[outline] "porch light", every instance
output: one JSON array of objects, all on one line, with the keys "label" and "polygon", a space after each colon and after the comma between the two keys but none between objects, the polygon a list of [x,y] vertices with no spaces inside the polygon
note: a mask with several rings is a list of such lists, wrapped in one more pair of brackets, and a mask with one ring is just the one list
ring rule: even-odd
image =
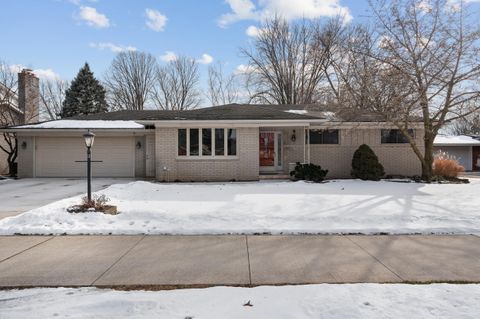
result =
[{"label": "porch light", "polygon": [[136,144],[136,148],[139,149],[141,149],[142,145],[140,141],[139,140]]},{"label": "porch light", "polygon": [[88,149],[89,149],[93,146],[95,135],[89,131],[87,133],[83,135],[83,136],[85,140],[85,144]]},{"label": "porch light", "polygon": [[27,148],[27,144],[26,141],[23,141],[21,145],[22,150],[23,149],[26,149]]},{"label": "porch light", "polygon": [[293,130],[293,132],[291,136],[291,141],[294,142],[296,141],[296,130]]}]

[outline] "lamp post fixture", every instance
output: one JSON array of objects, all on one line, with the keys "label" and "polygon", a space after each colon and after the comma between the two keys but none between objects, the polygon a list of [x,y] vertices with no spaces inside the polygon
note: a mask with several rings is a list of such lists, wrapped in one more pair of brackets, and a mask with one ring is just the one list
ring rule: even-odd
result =
[{"label": "lamp post fixture", "polygon": [[95,135],[88,130],[89,131],[85,134],[83,136],[85,140],[85,144],[87,148],[87,191],[88,201],[90,204],[91,200],[91,181],[92,177],[91,170],[91,147],[93,146]]}]

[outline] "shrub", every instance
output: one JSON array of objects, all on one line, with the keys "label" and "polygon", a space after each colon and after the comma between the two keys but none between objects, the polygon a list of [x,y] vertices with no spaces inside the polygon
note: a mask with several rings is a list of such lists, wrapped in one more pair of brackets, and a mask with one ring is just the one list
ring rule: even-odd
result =
[{"label": "shrub", "polygon": [[321,170],[321,166],[309,163],[310,164],[302,164],[297,162],[294,170],[290,172],[290,175],[294,177],[297,180],[303,180],[312,181],[318,183],[324,181],[327,174],[329,170]]},{"label": "shrub", "polygon": [[367,144],[362,144],[355,152],[353,156],[352,163],[352,169],[351,173],[352,177],[361,179],[362,180],[367,180],[378,181],[385,175],[384,168],[371,148]]},{"label": "shrub", "polygon": [[68,212],[73,212],[77,213],[81,212],[94,211],[103,212],[106,208],[111,206],[107,205],[107,204],[110,200],[107,196],[103,195],[98,196],[100,195],[93,194],[91,201],[88,200],[87,196],[83,197],[80,205],[76,205],[72,206],[67,209]]},{"label": "shrub", "polygon": [[460,165],[456,158],[454,156],[450,156],[445,152],[439,151],[435,156],[433,167],[433,175],[442,177],[447,178],[457,178],[460,173],[464,172],[464,167]]}]

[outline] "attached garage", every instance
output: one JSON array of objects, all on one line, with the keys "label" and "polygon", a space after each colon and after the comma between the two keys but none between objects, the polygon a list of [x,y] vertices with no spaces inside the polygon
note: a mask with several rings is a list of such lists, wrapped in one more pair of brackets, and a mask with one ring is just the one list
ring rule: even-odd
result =
[{"label": "attached garage", "polygon": [[[34,164],[34,175],[37,177],[81,177],[86,176],[86,163],[76,161],[86,160],[86,148],[82,137],[36,137],[35,141]],[[135,177],[135,141],[133,136],[113,137],[101,136],[97,136],[92,151],[92,160],[101,162],[92,163],[92,173],[94,177]]]},{"label": "attached garage", "polygon": [[480,152],[476,151],[480,148],[480,141],[470,136],[456,136],[438,135],[434,142],[434,152],[443,152],[454,158],[464,167],[466,171],[474,171],[479,169],[478,163],[480,163]]}]

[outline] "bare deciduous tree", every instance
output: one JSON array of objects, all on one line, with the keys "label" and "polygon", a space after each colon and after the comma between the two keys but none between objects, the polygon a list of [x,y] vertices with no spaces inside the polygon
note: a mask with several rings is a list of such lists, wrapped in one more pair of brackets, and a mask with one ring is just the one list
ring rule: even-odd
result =
[{"label": "bare deciduous tree", "polygon": [[[17,82],[18,78],[16,73],[4,62],[0,61],[0,127],[6,127],[21,124],[24,116],[18,108],[17,91]],[[0,137],[0,152],[5,153],[10,177],[15,175],[15,171],[14,167],[17,156],[17,151],[16,134],[4,132]]]},{"label": "bare deciduous tree", "polygon": [[109,101],[109,105],[116,110],[143,110],[150,96],[155,80],[156,60],[151,54],[134,51],[120,52],[115,58],[105,76],[105,84]]},{"label": "bare deciduous tree", "polygon": [[[347,65],[336,65],[343,83],[342,91],[337,94],[342,97],[342,104],[357,108],[369,110],[381,115],[385,120],[394,124],[406,137],[422,165],[422,177],[428,181],[432,179],[433,143],[436,136],[445,125],[467,116],[480,108],[480,33],[473,17],[468,16],[462,2],[457,3],[454,8],[448,0],[419,1],[413,0],[386,1],[382,0],[370,0],[373,16],[373,27],[355,33],[349,40],[349,57]],[[423,143],[419,145],[413,136],[409,135],[408,130],[414,118],[421,119],[424,130]]]},{"label": "bare deciduous tree", "polygon": [[450,128],[450,132],[455,135],[475,135],[480,136],[480,110],[475,113],[470,115],[463,118],[458,119],[457,121],[453,122]]},{"label": "bare deciduous tree", "polygon": [[253,49],[242,49],[243,55],[249,59],[249,72],[247,82],[249,89],[252,93],[251,100],[256,102],[280,104],[307,104],[315,102],[317,93],[320,86],[329,86],[328,75],[332,60],[334,51],[343,29],[341,18],[335,18],[323,24],[318,21],[310,22],[290,23],[278,17],[266,21],[262,26],[258,35],[254,41]]},{"label": "bare deciduous tree", "polygon": [[208,71],[208,98],[212,105],[220,105],[234,103],[238,101],[239,97],[238,82],[235,74],[225,75],[222,64],[218,62],[217,64],[209,66]]},{"label": "bare deciduous tree", "polygon": [[186,110],[198,107],[201,102],[201,92],[198,87],[199,85],[199,73],[197,63],[192,58],[181,56],[163,66],[158,67],[156,78],[156,84],[154,89],[153,100],[158,108],[164,110]]},{"label": "bare deciduous tree", "polygon": [[40,116],[45,119],[51,120],[55,120],[60,118],[60,113],[61,113],[66,91],[69,86],[68,82],[60,79],[48,80],[49,79],[41,81],[40,86]]}]

